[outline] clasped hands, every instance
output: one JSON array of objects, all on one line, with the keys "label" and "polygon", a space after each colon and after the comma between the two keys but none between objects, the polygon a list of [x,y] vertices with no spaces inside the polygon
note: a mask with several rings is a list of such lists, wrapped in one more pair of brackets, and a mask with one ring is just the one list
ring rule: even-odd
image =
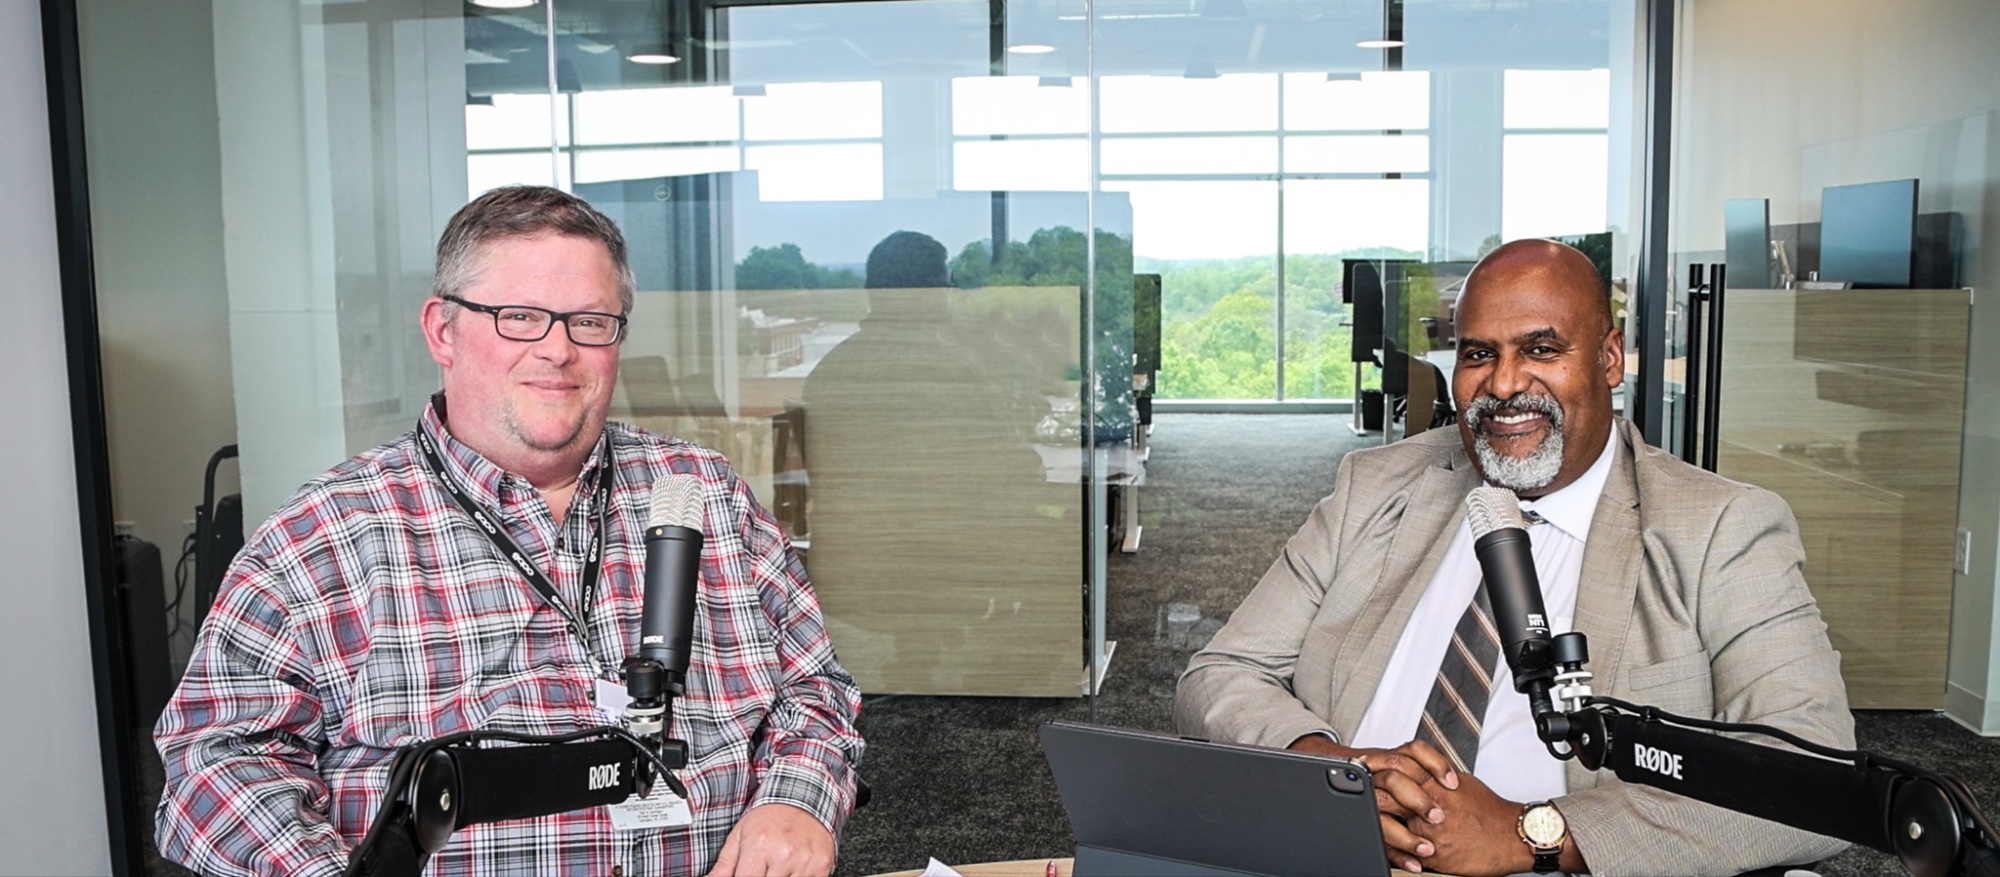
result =
[{"label": "clasped hands", "polygon": [[1319,735],[1307,735],[1289,745],[1293,750],[1342,758],[1366,766],[1372,776],[1387,856],[1392,865],[1412,872],[1435,871],[1467,877],[1516,874],[1533,868],[1533,853],[1520,838],[1517,825],[1524,805],[1503,799],[1471,774],[1457,772],[1443,755],[1427,743],[1416,741],[1391,749],[1357,749],[1341,745]]}]

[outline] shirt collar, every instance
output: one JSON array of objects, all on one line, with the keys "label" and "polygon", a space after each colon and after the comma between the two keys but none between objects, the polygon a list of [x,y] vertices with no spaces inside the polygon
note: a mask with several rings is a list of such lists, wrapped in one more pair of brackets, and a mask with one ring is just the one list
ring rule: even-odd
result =
[{"label": "shirt collar", "polygon": [[1607,482],[1614,461],[1618,434],[1615,428],[1610,431],[1605,445],[1598,458],[1584,474],[1568,486],[1535,500],[1521,500],[1520,507],[1524,513],[1532,513],[1579,541],[1586,541],[1600,497]]},{"label": "shirt collar", "polygon": [[[437,446],[447,473],[477,502],[483,505],[498,506],[504,485],[531,492],[534,488],[523,477],[509,473],[451,435],[447,425],[448,413],[445,393],[440,391],[432,396],[419,422],[419,426]],[[579,472],[579,495],[595,489],[598,469],[610,439],[608,425]]]}]

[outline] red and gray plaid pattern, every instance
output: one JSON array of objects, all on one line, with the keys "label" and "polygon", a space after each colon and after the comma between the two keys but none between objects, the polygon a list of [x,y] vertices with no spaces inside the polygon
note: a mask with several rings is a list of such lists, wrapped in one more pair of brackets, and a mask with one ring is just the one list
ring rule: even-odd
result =
[{"label": "red and gray plaid pattern", "polygon": [[[780,530],[719,453],[614,422],[596,452],[614,454],[616,477],[600,593],[588,619],[593,649],[585,646],[423,469],[413,433],[347,462],[305,485],[257,531],[230,568],[182,682],[155,730],[167,775],[156,832],[163,854],[209,875],[338,875],[380,803],[391,754],[400,745],[474,727],[547,735],[603,724],[593,704],[593,680],[616,680],[619,665],[635,648],[643,589],[643,530],[652,481],[668,472],[693,473],[705,483],[706,534],[689,694],[677,703],[671,733],[691,743],[691,765],[679,774],[691,790],[692,827],[617,832],[604,808],[461,830],[426,872],[435,875],[568,874],[699,874],[709,868],[745,807],[787,802],[813,813],[835,834],[854,804],[854,771],[864,748],[854,726],[859,691],[835,658],[815,596]],[[535,489],[449,437],[433,408],[419,425],[437,441],[452,476],[498,517],[569,601],[576,601],[592,527],[595,456],[586,463],[576,501],[559,526]]]}]

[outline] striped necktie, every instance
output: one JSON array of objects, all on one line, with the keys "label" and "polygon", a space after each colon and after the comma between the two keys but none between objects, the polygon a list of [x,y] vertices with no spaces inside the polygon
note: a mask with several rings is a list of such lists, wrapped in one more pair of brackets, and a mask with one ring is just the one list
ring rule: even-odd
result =
[{"label": "striped necktie", "polygon": [[1500,653],[1499,637],[1483,579],[1455,629],[1424,709],[1416,737],[1428,743],[1445,755],[1458,771],[1470,773],[1476,759],[1482,723],[1489,700]]}]

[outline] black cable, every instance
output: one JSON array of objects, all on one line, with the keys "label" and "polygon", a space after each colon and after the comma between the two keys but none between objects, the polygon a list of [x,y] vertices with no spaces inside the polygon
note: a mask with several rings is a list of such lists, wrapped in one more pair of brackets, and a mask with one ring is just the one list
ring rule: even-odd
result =
[{"label": "black cable", "polygon": [[1888,759],[1862,751],[1841,750],[1807,740],[1782,729],[1763,725],[1725,722],[1681,716],[1650,706],[1642,706],[1606,696],[1591,696],[1586,703],[1605,705],[1634,714],[1645,720],[1666,722],[1704,730],[1757,734],[1781,740],[1809,753],[1834,760],[1852,762],[1856,767],[1865,768],[1877,763],[1895,766]]},{"label": "black cable", "polygon": [[189,580],[189,570],[196,558],[198,543],[196,535],[191,533],[184,538],[182,554],[176,562],[174,569],[175,597],[165,606],[165,612],[170,620],[167,636],[170,641],[181,632],[182,622],[179,609],[184,598]]}]

